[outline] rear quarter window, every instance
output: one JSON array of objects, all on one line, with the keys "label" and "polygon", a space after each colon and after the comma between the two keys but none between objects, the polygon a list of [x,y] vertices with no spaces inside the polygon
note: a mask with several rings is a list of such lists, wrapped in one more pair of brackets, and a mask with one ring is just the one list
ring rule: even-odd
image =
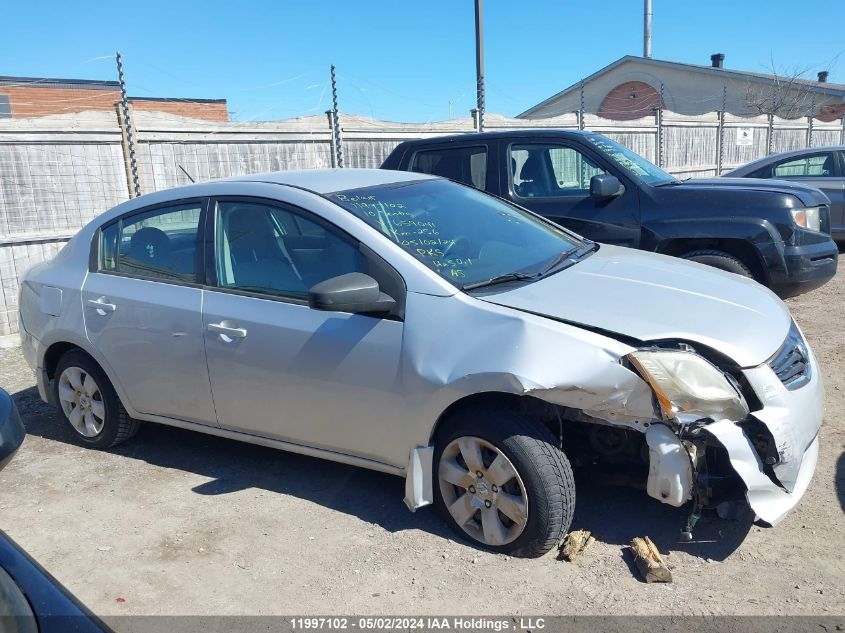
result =
[{"label": "rear quarter window", "polygon": [[412,158],[410,171],[440,176],[464,183],[479,189],[485,189],[487,173],[487,149],[483,146],[473,146],[475,147],[448,148],[420,151],[416,152]]}]

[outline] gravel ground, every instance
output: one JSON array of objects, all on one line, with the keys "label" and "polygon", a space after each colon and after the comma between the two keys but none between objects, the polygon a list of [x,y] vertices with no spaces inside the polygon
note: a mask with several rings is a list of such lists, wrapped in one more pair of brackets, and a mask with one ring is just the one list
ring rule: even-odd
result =
[{"label": "gravel ground", "polygon": [[[828,394],[819,465],[804,501],[775,530],[704,517],[692,543],[679,543],[678,534],[686,514],[649,498],[643,491],[604,485],[580,477],[574,527],[591,529],[599,541],[575,563],[560,562],[552,554],[531,561],[487,553],[456,540],[430,507],[412,514],[402,505],[403,480],[391,476],[148,423],[134,441],[105,453],[80,448],[56,414],[38,400],[33,377],[17,349],[0,351],[0,385],[14,395],[30,432],[19,454],[0,475],[0,526],[94,611],[105,616],[136,614],[547,614],[789,614],[840,615],[845,613],[845,521],[845,410],[845,318],[845,269],[825,287],[787,302],[820,359]],[[649,586],[639,581],[625,546],[633,536],[650,535],[673,567],[674,584]]]}]

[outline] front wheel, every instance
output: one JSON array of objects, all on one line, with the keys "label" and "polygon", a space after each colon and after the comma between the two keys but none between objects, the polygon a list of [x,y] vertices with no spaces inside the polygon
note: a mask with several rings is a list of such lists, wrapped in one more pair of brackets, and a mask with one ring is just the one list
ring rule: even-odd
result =
[{"label": "front wheel", "polygon": [[738,258],[722,251],[714,250],[700,250],[690,252],[681,256],[681,258],[696,262],[752,279],[754,279],[754,275],[747,265]]},{"label": "front wheel", "polygon": [[558,544],[570,526],[575,504],[575,488],[573,474],[568,460],[547,428],[528,416],[501,410],[473,410],[451,425],[435,442],[435,502],[440,512],[456,533],[493,551],[524,557],[540,557]]}]

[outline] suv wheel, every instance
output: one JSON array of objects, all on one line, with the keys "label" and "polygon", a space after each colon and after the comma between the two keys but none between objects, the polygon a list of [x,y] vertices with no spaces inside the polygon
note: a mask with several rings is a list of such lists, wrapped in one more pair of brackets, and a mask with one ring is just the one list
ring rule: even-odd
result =
[{"label": "suv wheel", "polygon": [[525,557],[541,556],[559,543],[571,524],[575,503],[575,486],[570,464],[547,428],[532,418],[508,411],[487,409],[468,412],[436,440],[434,465],[435,487],[435,504],[456,533],[494,551]]},{"label": "suv wheel", "polygon": [[129,439],[137,433],[140,423],[130,418],[105,374],[92,358],[78,350],[72,350],[63,355],[58,364],[54,383],[56,392],[56,397],[63,415],[81,442],[90,447],[102,449],[109,448]]},{"label": "suv wheel", "polygon": [[730,272],[754,279],[754,276],[750,269],[738,258],[725,252],[716,250],[700,250],[687,253],[681,256],[681,258],[711,266],[724,271]]}]

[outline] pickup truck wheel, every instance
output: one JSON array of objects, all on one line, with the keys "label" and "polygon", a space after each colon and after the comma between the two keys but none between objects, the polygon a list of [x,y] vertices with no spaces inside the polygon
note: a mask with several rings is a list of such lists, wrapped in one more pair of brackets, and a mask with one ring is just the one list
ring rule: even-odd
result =
[{"label": "pickup truck wheel", "polygon": [[131,418],[126,411],[106,375],[93,359],[80,351],[72,350],[62,356],[56,368],[56,378],[54,382],[57,401],[64,417],[74,431],[78,439],[85,445],[93,448],[104,449],[110,448],[133,437],[137,432],[140,422]]},{"label": "pickup truck wheel", "polygon": [[750,269],[739,259],[725,252],[716,250],[699,250],[687,253],[681,256],[681,258],[707,265],[726,271],[741,275],[749,278],[754,279],[754,276]]},{"label": "pickup truck wheel", "polygon": [[459,535],[494,551],[522,557],[535,557],[543,555],[560,542],[571,524],[575,503],[575,485],[570,463],[546,427],[532,418],[512,412],[481,408],[467,413],[436,440],[434,469],[436,506],[454,531]]}]

